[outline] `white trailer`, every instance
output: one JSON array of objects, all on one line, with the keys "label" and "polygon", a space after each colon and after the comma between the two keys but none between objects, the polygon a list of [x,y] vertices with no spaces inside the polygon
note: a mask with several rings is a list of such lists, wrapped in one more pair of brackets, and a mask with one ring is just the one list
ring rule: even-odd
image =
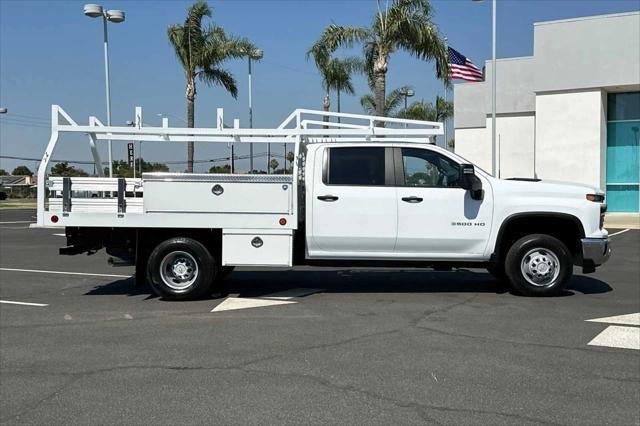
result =
[{"label": "white trailer", "polygon": [[[162,127],[143,126],[141,107],[136,109],[135,127],[105,126],[92,116],[88,125],[78,125],[63,109],[52,106],[52,135],[38,172],[37,227],[65,227],[68,246],[60,249],[61,254],[91,253],[105,247],[115,263],[135,264],[138,284],[148,281],[159,295],[171,300],[201,297],[236,266],[290,267],[299,264],[340,265],[373,264],[449,267],[463,265],[485,267],[523,293],[537,295],[558,293],[569,279],[573,263],[590,272],[607,259],[610,252],[606,230],[602,229],[601,217],[606,207],[601,190],[566,184],[496,179],[452,153],[433,145],[436,136],[444,134],[442,123],[297,109],[279,127],[270,129],[244,129],[235,119],[233,128],[224,127],[222,109],[217,110],[217,128],[172,128],[165,117]],[[290,143],[295,156],[292,175],[146,173],[140,178],[104,178],[97,144],[104,140],[215,143]],[[48,163],[62,133],[85,133],[100,177],[47,177]]]}]

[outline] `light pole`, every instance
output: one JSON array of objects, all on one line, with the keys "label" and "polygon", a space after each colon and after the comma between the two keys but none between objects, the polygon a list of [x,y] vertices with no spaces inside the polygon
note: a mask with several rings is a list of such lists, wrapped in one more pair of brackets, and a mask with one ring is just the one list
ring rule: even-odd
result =
[{"label": "light pole", "polygon": [[[253,122],[252,99],[252,60],[259,60],[263,58],[263,51],[259,49],[256,49],[251,52],[247,52],[248,62],[248,80],[249,94],[248,98],[249,104],[249,127],[253,129]],[[253,173],[254,168],[253,161],[254,156],[253,153],[253,143],[249,143],[250,155],[250,173]],[[270,144],[268,144],[268,162],[270,156]],[[269,170],[268,163],[267,164],[267,173]]]},{"label": "light pole", "polygon": [[[406,89],[400,92],[400,93],[403,97],[404,95],[404,106],[405,114],[408,106],[407,102],[408,98],[409,97],[413,97],[415,94],[414,90],[410,89]],[[405,123],[405,127],[408,127],[407,123],[406,125]]]},{"label": "light pole", "polygon": [[[92,18],[103,17],[103,24],[105,76],[106,106],[107,104],[107,125],[111,127],[111,110],[110,91],[109,70],[108,47],[108,40],[107,21],[115,23],[122,23],[125,19],[125,15],[124,11],[118,10],[109,10],[105,11],[102,6],[95,4],[86,4],[84,7],[84,14]],[[109,178],[113,176],[112,159],[112,141],[108,139],[109,174]]]},{"label": "light pole", "polygon": [[[496,0],[492,0],[492,173],[494,177],[499,175],[497,168],[497,156],[496,133],[496,76],[497,72],[496,65]],[[479,2],[484,0],[473,0],[471,1]]]}]

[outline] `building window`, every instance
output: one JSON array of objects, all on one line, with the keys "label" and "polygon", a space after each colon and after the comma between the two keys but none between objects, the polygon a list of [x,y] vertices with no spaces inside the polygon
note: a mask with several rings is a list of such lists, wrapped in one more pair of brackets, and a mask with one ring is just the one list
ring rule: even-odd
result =
[{"label": "building window", "polygon": [[640,212],[640,206],[640,92],[628,92],[624,93],[608,93],[607,124],[607,157],[606,184],[608,209],[612,212]]}]

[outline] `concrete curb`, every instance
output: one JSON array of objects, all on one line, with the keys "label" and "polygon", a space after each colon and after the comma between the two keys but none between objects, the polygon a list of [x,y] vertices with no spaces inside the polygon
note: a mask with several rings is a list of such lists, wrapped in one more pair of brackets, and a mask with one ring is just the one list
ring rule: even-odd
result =
[{"label": "concrete curb", "polygon": [[640,213],[606,213],[605,216],[605,228],[609,228],[636,229],[640,229]]}]

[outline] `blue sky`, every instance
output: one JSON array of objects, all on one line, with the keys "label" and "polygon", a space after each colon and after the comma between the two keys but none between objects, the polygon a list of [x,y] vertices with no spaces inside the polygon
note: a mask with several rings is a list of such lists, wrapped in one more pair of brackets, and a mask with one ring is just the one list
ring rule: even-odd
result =
[{"label": "blue sky", "polygon": [[[9,114],[0,119],[0,154],[4,156],[41,157],[49,137],[47,123],[51,104],[60,104],[77,122],[86,122],[90,114],[106,122],[101,21],[83,16],[83,1],[34,1],[0,0],[0,106],[9,108]],[[375,0],[212,0],[213,21],[231,33],[247,37],[265,51],[265,59],[254,67],[254,127],[277,126],[295,107],[321,109],[322,93],[319,76],[312,63],[305,58],[306,52],[327,24],[368,25],[375,10]],[[184,77],[166,36],[167,25],[182,22],[190,1],[158,1],[110,0],[103,4],[109,9],[124,9],[127,15],[125,23],[109,25],[111,70],[112,123],[121,124],[132,118],[135,105],[143,106],[144,122],[159,125],[158,112],[185,118]],[[498,0],[498,58],[532,55],[534,22],[600,14],[640,10],[640,0]],[[451,45],[480,66],[491,56],[491,1],[473,2],[469,0],[432,0],[436,23]],[[196,126],[213,126],[216,107],[224,107],[227,122],[240,117],[242,127],[248,125],[247,66],[246,61],[230,61],[227,67],[237,78],[240,92],[237,101],[220,88],[199,84],[196,105]],[[391,59],[387,82],[388,89],[407,84],[414,87],[417,99],[433,100],[437,94],[443,94],[442,84],[434,78],[434,64],[416,60],[403,53],[397,53]],[[90,153],[85,137],[65,137],[53,156],[58,159],[90,160]],[[144,159],[155,161],[183,160],[187,149],[182,145],[166,146],[148,143],[143,148]],[[343,96],[342,111],[361,112],[358,98],[369,91],[365,79],[356,77],[356,96]],[[196,161],[227,155],[226,146],[196,145]],[[0,167],[11,171],[16,165],[25,164],[33,170],[36,163],[0,158]],[[125,143],[114,143],[114,158],[125,158]],[[196,171],[206,171],[211,164],[196,165]],[[180,121],[170,116],[171,125],[181,125]],[[175,165],[174,170],[183,170],[185,165]],[[247,164],[239,163],[238,168],[247,168]]]}]

